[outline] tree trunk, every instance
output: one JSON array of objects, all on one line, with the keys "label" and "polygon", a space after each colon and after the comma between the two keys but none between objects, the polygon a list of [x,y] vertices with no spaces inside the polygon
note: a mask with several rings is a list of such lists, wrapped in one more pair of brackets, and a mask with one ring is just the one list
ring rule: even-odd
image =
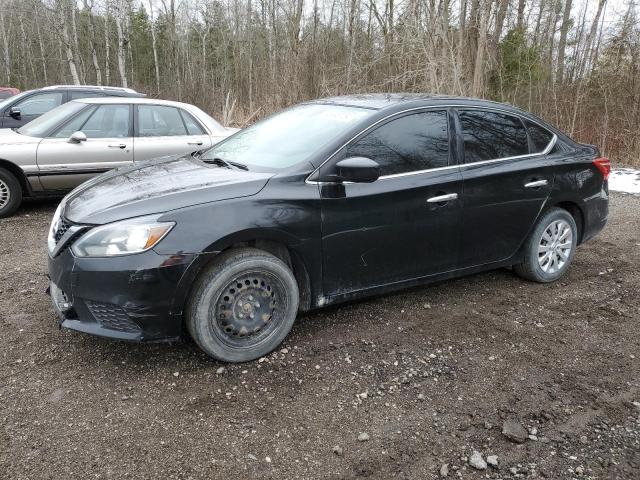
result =
[{"label": "tree trunk", "polygon": [[37,7],[38,3],[34,1],[34,17],[36,26],[36,30],[38,38],[40,53],[41,60],[43,72],[44,83],[48,85],[47,72],[47,66],[43,39],[40,27],[40,21],[38,9]]},{"label": "tree trunk", "polygon": [[563,16],[560,33],[558,48],[556,72],[557,72],[557,80],[559,84],[562,84],[564,79],[565,61],[565,55],[567,36],[571,20],[571,16],[572,0],[566,0],[565,2]]},{"label": "tree trunk", "polygon": [[89,35],[90,45],[92,57],[93,66],[95,70],[96,74],[96,85],[102,85],[102,75],[100,66],[98,60],[96,47],[95,28],[93,12],[92,10],[93,6],[93,0],[89,4],[88,0],[84,0],[84,8],[88,11],[89,21],[88,25],[89,29]]},{"label": "tree trunk", "polygon": [[[154,62],[155,80],[156,88],[156,92],[159,96],[160,92],[160,84],[159,67],[157,45],[156,34],[155,29],[155,25],[153,13],[154,6],[153,5],[153,0],[149,0],[150,15],[150,19],[151,25],[150,27],[152,40],[152,46]],[[203,56],[204,54],[204,41],[203,43]],[[203,57],[204,62],[205,57]]]},{"label": "tree trunk", "polygon": [[125,21],[125,16],[126,14],[124,6],[124,1],[119,1],[119,7],[115,17],[117,33],[118,43],[117,56],[119,77],[120,76],[121,85],[126,88],[128,86],[126,74],[126,50],[127,44],[125,28],[126,28]]},{"label": "tree trunk", "polygon": [[517,23],[516,25],[519,30],[523,30],[524,28],[524,12],[526,4],[526,0],[518,0],[517,19]]},{"label": "tree trunk", "polygon": [[3,42],[3,55],[7,85],[7,86],[11,86],[11,66],[9,49],[5,26],[4,13],[4,7],[5,0],[0,3],[0,28],[2,36]]}]

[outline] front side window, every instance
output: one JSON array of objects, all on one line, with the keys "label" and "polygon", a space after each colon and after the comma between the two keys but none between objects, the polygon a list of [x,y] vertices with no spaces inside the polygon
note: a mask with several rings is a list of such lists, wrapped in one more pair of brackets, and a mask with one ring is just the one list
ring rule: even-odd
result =
[{"label": "front side window", "polygon": [[462,110],[458,112],[464,143],[464,163],[470,163],[524,155],[529,153],[527,133],[524,126],[519,118],[511,115],[479,110]]},{"label": "front side window", "polygon": [[30,115],[41,115],[49,111],[63,103],[63,92],[49,92],[47,93],[41,93],[32,95],[14,105],[16,107],[20,109],[21,115],[29,116]]},{"label": "front side window", "polygon": [[541,153],[547,148],[553,137],[553,134],[544,128],[539,125],[529,121],[525,119],[525,123],[529,133],[533,146],[533,151],[530,153]]},{"label": "front side window", "polygon": [[81,131],[83,126],[90,116],[92,115],[96,108],[95,106],[86,106],[88,107],[73,116],[58,130],[51,136],[58,138],[67,138],[77,131]]},{"label": "front side window", "polygon": [[168,106],[148,105],[138,105],[138,137],[145,137],[168,136],[176,136],[187,135],[187,130],[180,114],[177,108]]},{"label": "front side window", "polygon": [[129,136],[130,116],[129,105],[100,105],[79,129],[89,138],[123,138]]},{"label": "front side window", "polygon": [[391,121],[368,133],[347,147],[346,152],[346,157],[360,156],[369,158],[379,163],[381,176],[424,170],[447,166],[449,162],[448,116],[446,111],[429,111],[404,116]]}]

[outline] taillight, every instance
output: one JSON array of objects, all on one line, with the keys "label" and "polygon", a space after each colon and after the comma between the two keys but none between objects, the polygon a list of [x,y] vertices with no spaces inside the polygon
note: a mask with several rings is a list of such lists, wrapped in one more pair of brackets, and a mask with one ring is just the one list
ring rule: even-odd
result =
[{"label": "taillight", "polygon": [[607,180],[609,176],[611,170],[611,166],[610,161],[609,159],[605,157],[601,157],[594,160],[593,162],[597,169],[602,173],[604,181],[605,180]]}]

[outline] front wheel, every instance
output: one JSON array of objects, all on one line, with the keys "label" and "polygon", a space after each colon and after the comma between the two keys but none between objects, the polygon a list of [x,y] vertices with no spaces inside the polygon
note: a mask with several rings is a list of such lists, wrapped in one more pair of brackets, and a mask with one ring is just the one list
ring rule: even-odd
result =
[{"label": "front wheel", "polygon": [[217,359],[229,362],[241,362],[253,360],[268,354],[282,342],[291,329],[297,315],[299,298],[297,282],[292,272],[286,264],[271,254],[255,248],[243,248],[225,253],[203,272],[196,281],[185,312],[187,329],[194,340],[206,353]]},{"label": "front wheel", "polygon": [[525,244],[524,258],[521,264],[514,265],[515,272],[523,278],[540,283],[548,283],[559,279],[567,270],[575,254],[577,243],[577,227],[573,216],[566,210],[559,208],[552,208],[540,218]]},{"label": "front wheel", "polygon": [[0,218],[10,217],[17,209],[21,205],[23,193],[20,183],[13,174],[4,168],[0,168]]}]

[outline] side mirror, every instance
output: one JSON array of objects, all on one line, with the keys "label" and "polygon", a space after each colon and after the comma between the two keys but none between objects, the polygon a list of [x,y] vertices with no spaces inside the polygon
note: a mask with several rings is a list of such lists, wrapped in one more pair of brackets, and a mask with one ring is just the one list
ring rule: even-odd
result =
[{"label": "side mirror", "polygon": [[86,135],[81,131],[75,131],[70,137],[68,141],[69,143],[73,143],[77,144],[86,141],[87,139]]},{"label": "side mirror", "polygon": [[336,172],[339,179],[344,182],[365,183],[370,183],[376,181],[380,175],[380,168],[378,163],[366,157],[352,157],[340,161],[336,163]]},{"label": "side mirror", "polygon": [[15,107],[15,106],[10,108],[9,113],[10,116],[15,119],[20,119],[21,115],[21,111],[19,107]]}]

